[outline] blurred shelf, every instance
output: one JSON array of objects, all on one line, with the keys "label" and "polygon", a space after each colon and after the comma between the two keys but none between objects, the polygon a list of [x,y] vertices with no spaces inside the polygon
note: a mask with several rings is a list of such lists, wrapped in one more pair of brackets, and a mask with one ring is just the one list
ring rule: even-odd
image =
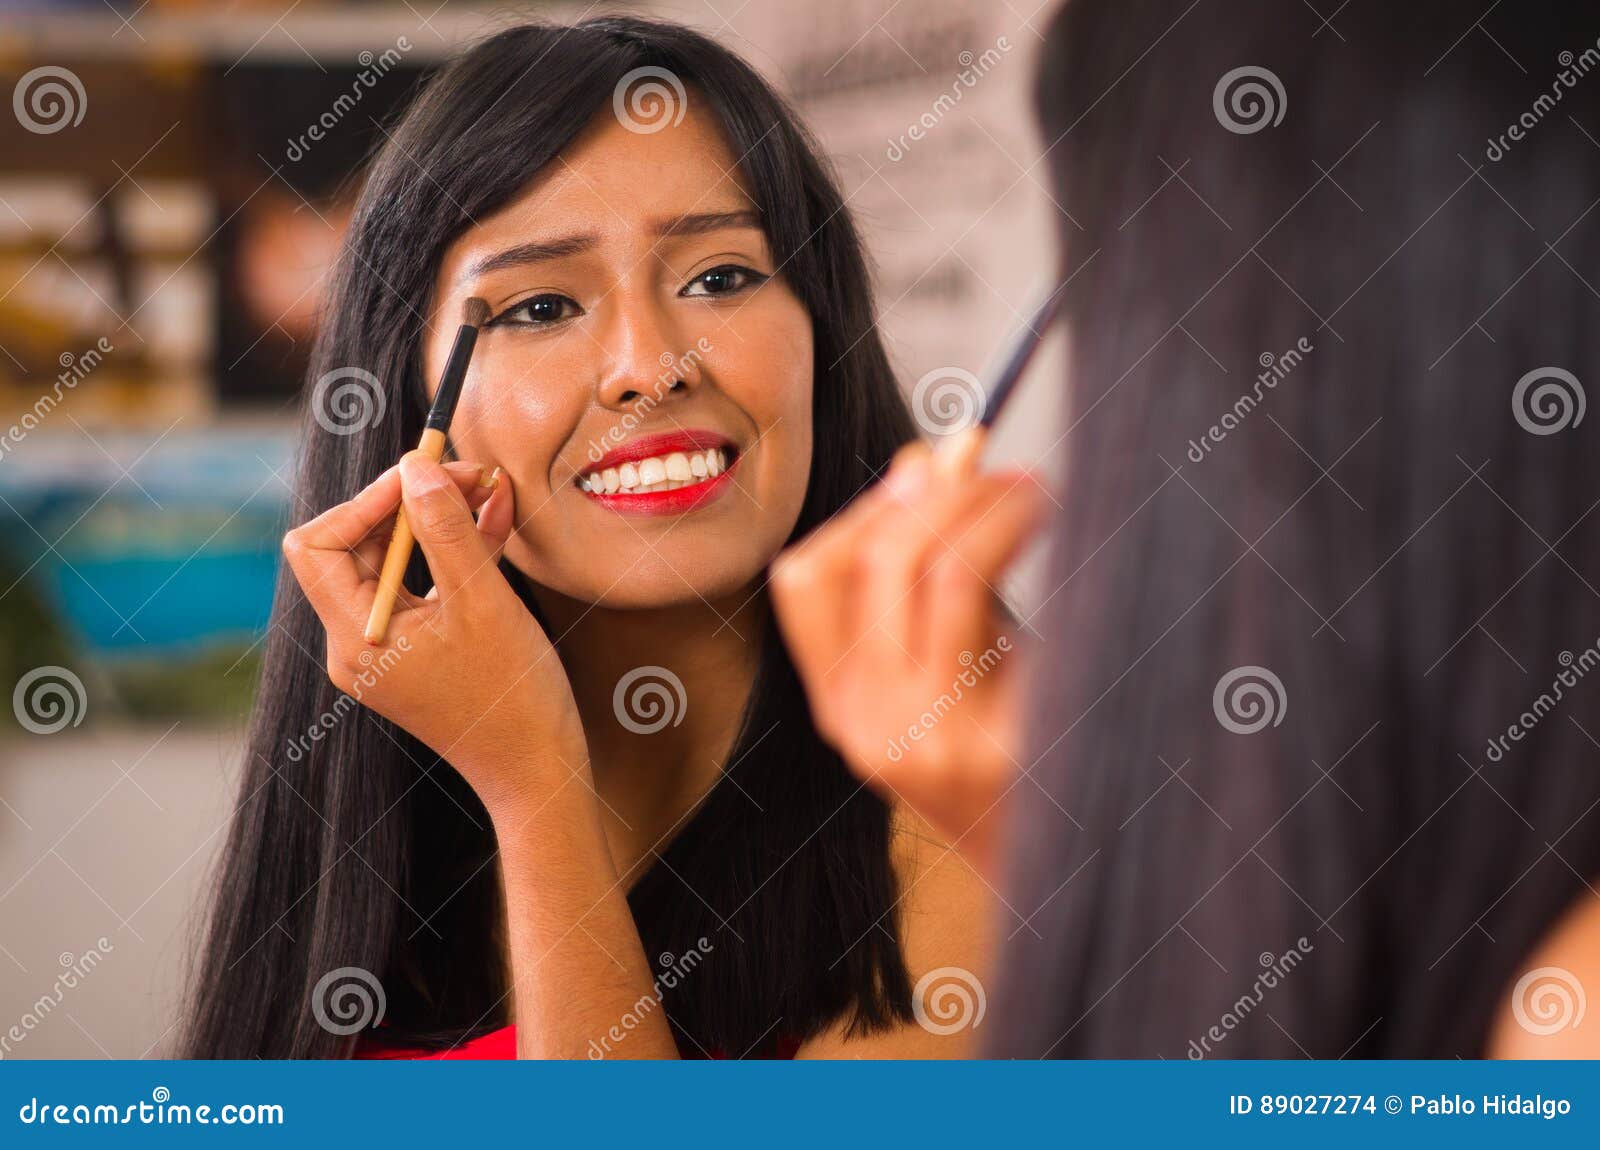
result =
[{"label": "blurred shelf", "polygon": [[412,44],[405,57],[411,63],[433,63],[448,57],[459,45],[525,18],[575,21],[589,9],[565,0],[500,4],[442,4],[435,0],[398,0],[391,4],[365,4],[318,7],[287,4],[230,11],[158,12],[146,8],[126,22],[114,11],[9,11],[0,38],[0,58],[10,54],[50,55],[86,59],[206,58],[214,61],[272,63],[315,61],[320,64],[350,65],[360,52],[386,48],[403,36]]}]

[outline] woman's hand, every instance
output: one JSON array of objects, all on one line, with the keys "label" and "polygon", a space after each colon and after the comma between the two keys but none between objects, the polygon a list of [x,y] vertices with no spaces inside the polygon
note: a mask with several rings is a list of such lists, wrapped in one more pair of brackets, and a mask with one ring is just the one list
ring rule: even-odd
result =
[{"label": "woman's hand", "polygon": [[[514,499],[509,479],[498,473],[485,480],[482,467],[469,463],[440,464],[414,451],[360,493],[285,536],[283,550],[294,575],[327,630],[327,671],[334,685],[415,735],[465,776],[493,816],[499,804],[521,797],[542,767],[567,766],[550,777],[565,783],[571,770],[586,769],[586,752],[577,710],[563,667],[547,637],[498,568],[498,558],[512,528]],[[436,585],[425,597],[400,591],[384,645],[369,645],[362,634],[378,585],[377,580],[402,495],[408,519]]]},{"label": "woman's hand", "polygon": [[1044,496],[1030,473],[1013,470],[978,476],[974,465],[983,433],[974,430],[932,452],[921,442],[901,449],[883,482],[777,559],[770,584],[780,626],[803,679],[814,722],[857,774],[893,800],[905,801],[984,871],[992,858],[999,801],[1010,784],[1019,752],[1022,674],[1016,641],[992,587],[1035,530]]},{"label": "woman's hand", "polygon": [[[496,566],[513,524],[513,492],[502,474],[491,491],[479,486],[483,468],[469,464],[442,465],[415,451],[353,499],[289,534],[283,545],[292,570],[328,631],[328,673],[336,685],[415,735],[453,765],[477,792],[494,823],[504,901],[504,936],[512,974],[510,996],[520,1057],[585,1057],[590,1041],[651,993],[652,973],[611,856],[592,786],[581,722],[565,670],[543,631]],[[392,523],[401,500],[436,585],[425,597],[401,593],[383,646],[368,645],[364,633]],[[674,1058],[677,1049],[664,1014],[649,1010],[630,1040],[630,1055]]]}]

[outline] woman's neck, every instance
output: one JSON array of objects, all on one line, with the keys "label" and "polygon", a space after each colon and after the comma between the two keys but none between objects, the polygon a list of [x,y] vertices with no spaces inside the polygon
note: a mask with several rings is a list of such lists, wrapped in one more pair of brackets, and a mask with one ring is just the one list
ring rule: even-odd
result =
[{"label": "woman's neck", "polygon": [[698,598],[662,609],[620,610],[583,603],[539,587],[534,593],[568,677],[583,722],[595,790],[599,796],[612,856],[625,882],[631,884],[686,821],[691,810],[715,782],[734,741],[754,679],[769,622],[767,593],[743,591],[718,602]]}]

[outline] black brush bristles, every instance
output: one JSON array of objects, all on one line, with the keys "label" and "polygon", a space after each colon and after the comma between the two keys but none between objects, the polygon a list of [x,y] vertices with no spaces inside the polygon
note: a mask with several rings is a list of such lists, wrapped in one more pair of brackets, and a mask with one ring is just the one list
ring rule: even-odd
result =
[{"label": "black brush bristles", "polygon": [[448,430],[461,390],[479,330],[489,317],[489,305],[479,297],[471,297],[465,303],[462,314],[463,322],[459,329],[426,422],[425,427],[442,431]]}]

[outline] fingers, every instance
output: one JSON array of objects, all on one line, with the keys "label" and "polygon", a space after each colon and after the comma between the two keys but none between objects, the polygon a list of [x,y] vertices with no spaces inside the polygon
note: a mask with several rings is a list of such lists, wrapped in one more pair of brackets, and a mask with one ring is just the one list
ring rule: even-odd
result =
[{"label": "fingers", "polygon": [[[399,465],[387,470],[350,500],[335,506],[291,533],[298,536],[298,542],[309,548],[348,551],[354,549],[395,513],[402,497]],[[476,463],[453,462],[442,466],[442,470],[462,492],[476,491],[482,479],[484,468]],[[489,491],[484,489],[482,498],[487,498]]]},{"label": "fingers", "polygon": [[985,481],[976,478],[977,464],[987,438],[983,427],[973,426],[939,443],[938,447],[920,461],[922,467],[894,466],[884,485],[893,497],[885,511],[862,531],[853,548],[858,592],[850,600],[859,615],[851,626],[865,650],[865,657],[882,668],[919,660],[918,651],[925,645],[926,590],[922,583],[929,566],[954,535]]},{"label": "fingers", "polygon": [[909,475],[920,470],[931,457],[932,451],[924,441],[914,441],[899,448],[885,470],[883,481],[874,484],[858,495],[843,509],[791,547],[779,560],[777,566],[793,560],[815,560],[829,567],[852,554],[851,544],[892,506],[898,489],[888,481],[891,476]]},{"label": "fingers", "polygon": [[[930,450],[920,441],[906,445],[897,452],[882,482],[857,497],[850,505],[778,557],[772,567],[771,581],[779,622],[792,655],[810,682],[819,683],[856,639],[850,632],[852,575],[862,541],[897,506],[898,490],[916,481],[911,477],[927,466]],[[897,477],[893,487],[887,477]]]},{"label": "fingers", "polygon": [[861,541],[856,558],[858,594],[853,599],[859,615],[854,626],[875,662],[890,668],[898,662],[917,661],[921,638],[920,613],[926,595],[922,577],[968,511],[982,480],[971,478],[977,448],[958,446],[953,453],[946,442],[933,455],[926,470],[916,476],[891,475],[889,486],[897,488],[899,504],[894,513],[885,515]]},{"label": "fingers", "polygon": [[925,623],[920,656],[942,667],[949,667],[966,650],[977,656],[994,635],[992,608],[996,583],[1036,533],[1048,503],[1042,488],[1031,473],[1012,471],[989,476],[952,526],[949,545],[932,561],[924,580]]},{"label": "fingers", "polygon": [[[399,507],[398,465],[391,469],[394,476],[392,513],[353,550],[363,580],[377,580],[389,543],[393,521],[393,513]],[[472,508],[481,509],[491,497],[499,482],[499,468],[490,476],[480,464],[456,461],[440,465],[455,481]]]},{"label": "fingers", "polygon": [[423,453],[414,450],[403,457],[399,466],[401,490],[408,522],[426,558],[430,573],[442,596],[449,596],[487,569],[493,570],[494,559],[474,520],[467,499],[445,468]]},{"label": "fingers", "polygon": [[973,474],[984,440],[980,429],[943,442],[937,451],[907,451],[898,456],[883,484],[781,558],[773,573],[774,600],[783,632],[799,668],[819,686],[855,654],[859,662],[890,674],[903,663],[941,667],[992,632],[993,585],[1032,535],[1038,523],[1044,491],[1029,473],[1013,470],[981,476]]},{"label": "fingers", "polygon": [[935,456],[936,471],[942,477],[948,479],[960,479],[975,474],[979,457],[986,443],[987,431],[979,425],[973,425],[941,442]]},{"label": "fingers", "polygon": [[[497,564],[503,553],[505,545],[514,526],[514,498],[509,480],[504,478],[500,468],[496,468],[493,477],[496,481],[493,491],[478,510],[477,517],[478,531],[491,558],[490,562]],[[439,588],[436,584],[419,601],[437,601],[440,596]]]},{"label": "fingers", "polygon": [[500,468],[496,468],[494,473],[495,485],[494,490],[478,510],[477,517],[478,532],[488,552],[498,561],[514,526],[514,494],[509,481],[504,478]]},{"label": "fingers", "polygon": [[[286,535],[282,544],[285,558],[300,585],[324,623],[352,609],[364,583],[376,580],[401,497],[399,466],[387,470],[352,499],[334,507]],[[454,462],[440,468],[471,506],[483,505],[493,490],[484,485],[483,468],[475,463]]]}]

